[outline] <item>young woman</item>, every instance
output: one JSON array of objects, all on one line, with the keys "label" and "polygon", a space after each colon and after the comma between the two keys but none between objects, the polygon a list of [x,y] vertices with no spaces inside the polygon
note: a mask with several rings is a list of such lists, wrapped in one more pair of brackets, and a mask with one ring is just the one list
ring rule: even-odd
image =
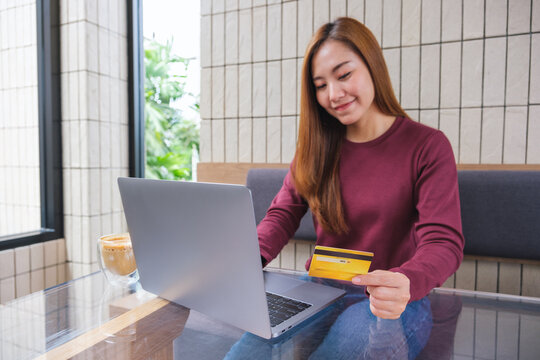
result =
[{"label": "young woman", "polygon": [[318,245],[374,252],[370,274],[356,276],[351,283],[366,286],[372,314],[382,318],[398,319],[409,302],[421,299],[433,288],[440,285],[458,268],[463,256],[464,240],[462,236],[456,166],[450,143],[442,132],[410,120],[395,97],[381,49],[372,33],[362,23],[350,18],[340,18],[321,27],[316,33],[308,46],[303,62],[299,135],[295,158],[281,188],[257,230],[263,262],[267,263],[276,257],[295,232],[308,207],[313,211]]}]

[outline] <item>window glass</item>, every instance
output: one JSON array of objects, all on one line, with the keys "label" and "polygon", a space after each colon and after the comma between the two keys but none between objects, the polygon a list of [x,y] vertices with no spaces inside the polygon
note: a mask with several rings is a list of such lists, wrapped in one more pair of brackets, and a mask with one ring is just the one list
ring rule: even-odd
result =
[{"label": "window glass", "polygon": [[39,142],[38,85],[36,6],[36,1],[0,1],[0,236],[12,235],[41,229]]}]

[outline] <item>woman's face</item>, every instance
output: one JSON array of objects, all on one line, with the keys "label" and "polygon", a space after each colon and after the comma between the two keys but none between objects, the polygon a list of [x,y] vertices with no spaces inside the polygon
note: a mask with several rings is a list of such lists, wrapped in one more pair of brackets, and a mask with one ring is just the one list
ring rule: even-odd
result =
[{"label": "woman's face", "polygon": [[312,58],[312,72],[317,101],[328,113],[345,125],[353,125],[365,116],[374,111],[378,111],[373,103],[374,95],[374,86],[368,69],[361,57],[340,41],[332,40],[326,40]]}]

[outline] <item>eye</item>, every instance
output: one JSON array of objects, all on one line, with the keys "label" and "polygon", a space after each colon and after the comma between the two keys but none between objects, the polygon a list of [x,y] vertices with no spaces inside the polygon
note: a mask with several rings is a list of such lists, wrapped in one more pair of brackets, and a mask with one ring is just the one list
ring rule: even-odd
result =
[{"label": "eye", "polygon": [[343,80],[347,78],[348,78],[351,73],[352,72],[348,72],[338,78],[339,80]]},{"label": "eye", "polygon": [[325,88],[326,86],[326,84],[322,84],[320,85],[315,85],[316,90],[321,90]]}]

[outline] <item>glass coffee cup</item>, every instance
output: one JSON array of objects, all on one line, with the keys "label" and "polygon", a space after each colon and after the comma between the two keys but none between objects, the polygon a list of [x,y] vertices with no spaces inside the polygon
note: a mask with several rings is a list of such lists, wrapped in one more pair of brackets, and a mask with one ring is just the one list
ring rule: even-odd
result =
[{"label": "glass coffee cup", "polygon": [[97,243],[98,249],[100,267],[110,284],[120,286],[128,286],[134,284],[139,280],[139,276],[129,233],[122,233],[103,236],[99,238]]}]

